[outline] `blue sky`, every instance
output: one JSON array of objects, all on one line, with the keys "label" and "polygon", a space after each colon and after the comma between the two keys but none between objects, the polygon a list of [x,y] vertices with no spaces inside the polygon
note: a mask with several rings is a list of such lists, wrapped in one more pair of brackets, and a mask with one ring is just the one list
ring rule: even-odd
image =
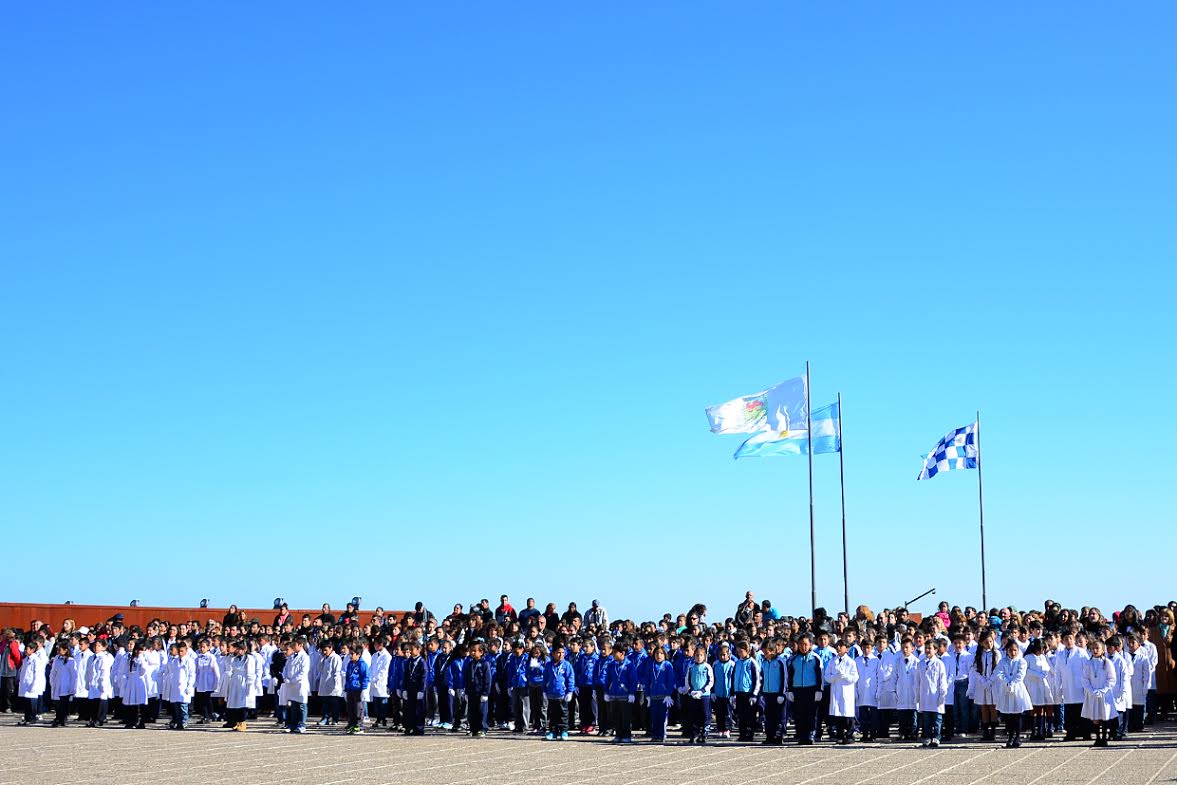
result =
[{"label": "blue sky", "polygon": [[[388,606],[535,595],[541,602],[600,599],[616,614],[646,617],[701,601],[728,614],[748,587],[794,613],[810,601],[805,459],[731,460],[740,439],[709,434],[702,408],[798,374],[812,361],[815,405],[843,392],[852,601],[887,607],[934,587],[950,602],[979,603],[976,475],[965,471],[916,484],[920,460],[942,434],[983,414],[990,603],[1147,604],[1172,599],[1151,550],[1173,540],[1173,372],[1177,81],[1173,6],[1036,3],[1034,8],[720,6],[671,2],[555,8],[548,4],[285,4],[6,8],[1,33],[0,356],[5,372],[0,391],[0,518],[11,561],[0,582],[4,600],[172,603],[341,603],[355,593]],[[818,603],[839,608],[842,592],[836,455],[816,457]]]}]

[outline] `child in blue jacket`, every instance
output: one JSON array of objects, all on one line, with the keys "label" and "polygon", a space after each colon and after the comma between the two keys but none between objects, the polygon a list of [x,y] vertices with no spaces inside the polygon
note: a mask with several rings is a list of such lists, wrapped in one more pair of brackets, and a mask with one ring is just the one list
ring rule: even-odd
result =
[{"label": "child in blue jacket", "polygon": [[667,658],[665,650],[660,646],[654,646],[646,675],[645,691],[649,701],[650,722],[648,736],[653,743],[664,743],[666,739],[668,712],[671,706],[679,683],[674,666]]},{"label": "child in blue jacket", "polygon": [[515,733],[524,733],[528,730],[530,718],[527,672],[528,657],[523,640],[517,638],[512,643],[511,652],[506,658],[503,678],[506,684],[508,696],[511,702]]},{"label": "child in blue jacket", "polygon": [[713,702],[717,736],[724,739],[730,738],[730,731],[733,714],[732,710],[733,680],[735,662],[731,656],[730,644],[725,641],[719,645],[717,658],[712,664],[715,682],[713,690]]},{"label": "child in blue jacket", "polygon": [[459,644],[454,650],[446,668],[446,684],[451,705],[451,713],[452,721],[451,732],[460,732],[463,718],[466,714],[466,695],[464,673],[467,657],[467,647],[463,644]]},{"label": "child in blue jacket", "polygon": [[543,690],[547,700],[548,718],[546,740],[565,740],[569,738],[567,731],[567,709],[575,695],[575,677],[572,665],[564,659],[566,651],[562,644],[556,642],[551,652],[551,659],[545,664]]},{"label": "child in blue jacket", "polygon": [[605,700],[609,703],[610,709],[613,714],[612,723],[615,735],[614,741],[621,743],[632,743],[631,713],[637,692],[636,668],[627,657],[626,645],[620,641],[613,649],[612,667],[606,670]]},{"label": "child in blue jacket", "polygon": [[606,695],[606,687],[609,673],[614,666],[615,660],[612,654],[613,649],[611,641],[607,638],[602,638],[600,645],[601,652],[595,667],[593,679],[594,692],[596,697],[599,716],[598,727],[598,736],[612,735],[612,722]]},{"label": "child in blue jacket", "polygon": [[362,721],[363,699],[363,693],[369,686],[369,677],[367,664],[362,659],[359,646],[350,649],[347,655],[347,660],[344,673],[344,684],[348,722],[347,733],[352,734],[363,733]]},{"label": "child in blue jacket", "polygon": [[578,695],[577,700],[580,710],[580,729],[583,734],[590,734],[594,732],[596,723],[597,707],[595,684],[596,669],[600,658],[596,651],[596,643],[591,637],[587,637],[584,642],[575,664],[576,678]]},{"label": "child in blue jacket", "polygon": [[545,734],[545,711],[544,680],[546,661],[547,657],[543,644],[537,643],[532,646],[530,654],[525,664],[525,668],[529,699],[531,733],[537,735]]}]

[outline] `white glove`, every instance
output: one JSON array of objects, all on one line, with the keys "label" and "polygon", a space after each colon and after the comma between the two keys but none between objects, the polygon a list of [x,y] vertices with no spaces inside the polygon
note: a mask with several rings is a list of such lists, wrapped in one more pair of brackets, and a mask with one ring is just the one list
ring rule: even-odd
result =
[{"label": "white glove", "polygon": [[407,690],[401,690],[400,692],[400,696],[403,700],[407,700],[408,698],[408,694]]},{"label": "white glove", "polygon": [[691,691],[689,696],[693,699],[700,699],[703,695],[703,691]]},{"label": "white glove", "polygon": [[815,701],[819,701],[822,700],[823,694],[823,692],[819,690],[815,694]]},{"label": "white glove", "polygon": [[786,696],[789,702],[794,702],[795,698],[794,697],[794,693],[790,692],[786,692]]},{"label": "white glove", "polygon": [[663,699],[664,706],[668,708],[673,705],[673,699],[669,696]]},{"label": "white glove", "polygon": [[456,694],[456,690],[452,688],[448,690],[448,694],[451,696],[455,696]]},{"label": "white glove", "polygon": [[480,702],[485,703],[489,702],[488,701],[488,697],[490,697],[485,695],[480,697]]},{"label": "white glove", "polygon": [[417,699],[422,701],[425,697],[425,693],[423,692],[418,692],[417,695]]},{"label": "white glove", "polygon": [[678,688],[679,695],[680,694],[687,694],[688,690],[687,686],[683,686]]},{"label": "white glove", "polygon": [[627,697],[627,702],[632,704],[635,700],[635,696],[634,695],[630,695],[628,696]]},{"label": "white glove", "polygon": [[785,700],[785,696],[779,694],[776,700],[776,701],[778,705],[783,704],[784,704]]},{"label": "white glove", "polygon": [[569,703],[572,701],[573,697],[573,693],[569,692],[565,694],[564,699],[563,697],[564,702]]}]

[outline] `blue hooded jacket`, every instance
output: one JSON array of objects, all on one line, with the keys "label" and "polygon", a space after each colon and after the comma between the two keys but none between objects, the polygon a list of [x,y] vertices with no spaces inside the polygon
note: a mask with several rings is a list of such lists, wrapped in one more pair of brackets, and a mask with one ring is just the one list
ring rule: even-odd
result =
[{"label": "blue hooded jacket", "polygon": [[544,669],[544,694],[551,699],[563,699],[566,694],[575,692],[575,677],[572,665],[565,660],[557,663],[553,660],[548,660]]},{"label": "blue hooded jacket", "polygon": [[666,660],[658,661],[651,659],[649,663],[648,675],[646,683],[646,690],[652,699],[664,698],[671,696],[677,691],[678,681],[673,664]]},{"label": "blue hooded jacket", "polygon": [[345,665],[344,676],[344,683],[345,691],[350,692],[361,692],[369,687],[369,676],[367,663],[360,659],[353,662],[349,657]]},{"label": "blue hooded jacket", "polygon": [[613,699],[625,700],[636,693],[637,681],[634,665],[627,659],[618,664],[615,659],[610,658],[612,667],[605,669],[607,681],[605,687],[606,695]]}]

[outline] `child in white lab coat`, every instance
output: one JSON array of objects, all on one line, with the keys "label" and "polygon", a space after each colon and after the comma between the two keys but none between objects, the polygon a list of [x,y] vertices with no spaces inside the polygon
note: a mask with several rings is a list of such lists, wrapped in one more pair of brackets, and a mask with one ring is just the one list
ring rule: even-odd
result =
[{"label": "child in white lab coat", "polygon": [[322,716],[319,725],[334,725],[338,723],[343,702],[344,685],[342,657],[335,652],[333,642],[328,639],[321,644],[321,657],[319,671],[318,692],[322,708]]},{"label": "child in white lab coat", "polygon": [[874,741],[876,733],[880,661],[879,650],[886,648],[881,635],[879,649],[876,651],[874,638],[863,638],[863,654],[856,658],[855,662],[858,678],[855,687],[855,701],[862,742]]},{"label": "child in white lab coat", "polygon": [[33,639],[26,644],[24,657],[20,667],[18,682],[18,696],[24,702],[24,717],[17,725],[28,725],[37,723],[41,699],[46,688],[45,662],[43,649],[39,640]]},{"label": "child in white lab coat", "polygon": [[996,739],[996,731],[998,720],[998,712],[996,704],[996,692],[995,673],[1000,657],[995,645],[994,633],[990,630],[985,630],[979,639],[972,665],[973,669],[970,675],[971,680],[972,700],[981,710],[982,741],[992,741]]},{"label": "child in white lab coat", "polygon": [[189,707],[194,695],[196,675],[194,658],[189,655],[187,640],[182,640],[176,645],[177,654],[170,662],[167,676],[169,697],[171,701],[172,719],[169,727],[175,730],[187,730],[189,715]]},{"label": "child in white lab coat", "polygon": [[928,640],[924,645],[923,657],[918,663],[917,670],[918,686],[917,705],[921,729],[921,746],[934,748],[939,747],[944,713],[949,687],[947,670],[937,651],[934,641]]},{"label": "child in white lab coat", "polygon": [[1054,679],[1049,658],[1043,651],[1043,639],[1037,638],[1030,641],[1025,653],[1026,669],[1025,684],[1032,706],[1032,718],[1033,724],[1029,738],[1034,741],[1046,740],[1047,735],[1047,726],[1048,718],[1055,710],[1057,703],[1053,689]]},{"label": "child in white lab coat", "polygon": [[840,638],[835,645],[836,655],[830,659],[823,671],[823,679],[826,684],[829,697],[829,716],[832,737],[838,739],[839,744],[848,745],[853,741],[853,723],[856,712],[855,693],[859,675],[854,659],[849,654],[849,641]]},{"label": "child in white lab coat", "polygon": [[1111,733],[1113,740],[1120,741],[1125,739],[1128,728],[1128,718],[1132,703],[1131,689],[1132,663],[1130,659],[1123,651],[1123,639],[1117,635],[1111,637],[1107,642],[1107,655],[1112,661],[1115,671],[1116,683],[1112,690],[1112,704],[1118,715]]},{"label": "child in white lab coat", "polygon": [[1090,657],[1083,662],[1082,681],[1084,692],[1084,699],[1081,716],[1091,722],[1095,739],[1094,746],[1109,746],[1111,722],[1118,716],[1113,704],[1113,691],[1116,685],[1116,675],[1114,665],[1106,655],[1103,641],[1093,637],[1090,644]]},{"label": "child in white lab coat", "polygon": [[1128,654],[1132,661],[1131,694],[1132,705],[1130,710],[1129,731],[1136,732],[1143,731],[1147,697],[1153,673],[1154,664],[1149,657],[1148,652],[1142,644],[1139,636],[1135,633],[1130,633],[1127,637]]},{"label": "child in white lab coat", "polygon": [[892,675],[900,738],[906,741],[915,741],[918,732],[917,720],[919,689],[918,658],[914,652],[914,645],[912,637],[903,637],[901,644],[900,656],[894,661],[894,668]]},{"label": "child in white lab coat", "polygon": [[73,697],[76,691],[77,683],[77,664],[72,655],[71,648],[69,642],[62,640],[56,646],[56,655],[53,660],[49,678],[52,699],[56,702],[56,715],[51,727],[64,727],[67,723]]},{"label": "child in white lab coat", "polygon": [[1016,748],[1021,746],[1022,719],[1023,713],[1031,710],[1033,706],[1025,682],[1027,671],[1027,663],[1021,652],[1021,645],[1015,636],[1005,639],[1004,646],[1005,657],[1000,660],[994,673],[993,684],[997,710],[1004,717],[1007,737],[1005,748]]},{"label": "child in white lab coat", "polygon": [[98,638],[93,645],[93,653],[87,671],[87,695],[91,705],[91,713],[88,727],[100,727],[105,725],[109,707],[109,702],[113,696],[113,686],[112,677],[114,658],[107,650],[108,646],[106,639]]}]

